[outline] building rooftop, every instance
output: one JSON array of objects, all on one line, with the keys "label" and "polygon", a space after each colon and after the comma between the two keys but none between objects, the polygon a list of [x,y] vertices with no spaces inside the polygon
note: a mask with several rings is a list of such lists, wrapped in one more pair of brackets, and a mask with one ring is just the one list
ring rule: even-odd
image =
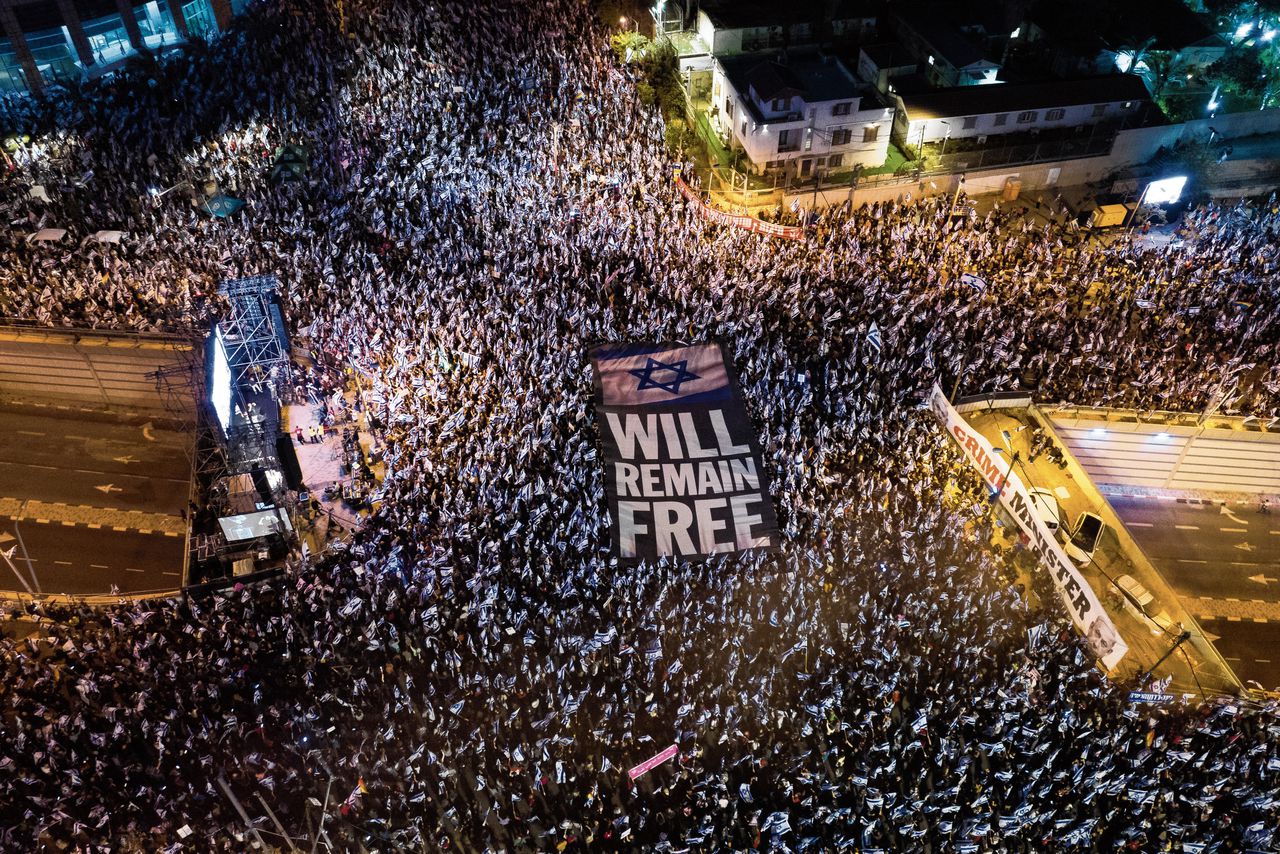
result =
[{"label": "building rooftop", "polygon": [[930,7],[908,7],[898,14],[899,23],[912,30],[931,45],[953,68],[959,69],[987,60],[985,53],[981,47],[966,36],[942,14]]},{"label": "building rooftop", "polygon": [[864,88],[837,58],[814,52],[800,52],[792,50],[721,57],[719,61],[727,77],[736,90],[745,95],[749,86],[754,86],[762,99],[771,99],[787,92],[801,96],[808,103],[831,101],[857,97],[865,92]]},{"label": "building rooftop", "polygon": [[1130,74],[1026,83],[1013,83],[956,87],[901,95],[905,110],[910,120],[978,115],[1129,100],[1147,103],[1150,94],[1140,76]]},{"label": "building rooftop", "polygon": [[793,0],[787,3],[768,2],[768,0],[703,0],[701,7],[717,28],[731,29],[778,26],[800,22],[821,20],[824,16],[823,3],[816,0]]},{"label": "building rooftop", "polygon": [[860,49],[878,69],[895,68],[900,68],[917,65],[917,61],[908,49],[899,42],[889,42],[872,45],[863,45]]}]

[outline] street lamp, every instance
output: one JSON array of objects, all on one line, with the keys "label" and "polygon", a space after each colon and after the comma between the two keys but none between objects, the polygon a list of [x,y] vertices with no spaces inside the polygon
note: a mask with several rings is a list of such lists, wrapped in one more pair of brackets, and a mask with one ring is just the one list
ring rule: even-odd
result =
[{"label": "street lamp", "polygon": [[[629,20],[627,16],[621,16],[619,19],[619,24],[624,30],[627,29]],[[631,21],[633,31],[638,32],[638,21]]]}]

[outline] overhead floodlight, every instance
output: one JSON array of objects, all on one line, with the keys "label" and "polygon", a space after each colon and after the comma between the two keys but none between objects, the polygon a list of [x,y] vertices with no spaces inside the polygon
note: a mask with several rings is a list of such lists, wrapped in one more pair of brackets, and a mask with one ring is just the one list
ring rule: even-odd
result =
[{"label": "overhead floodlight", "polygon": [[1176,203],[1180,198],[1188,179],[1187,176],[1177,176],[1154,181],[1149,184],[1145,196],[1145,201],[1149,204],[1169,204]]}]

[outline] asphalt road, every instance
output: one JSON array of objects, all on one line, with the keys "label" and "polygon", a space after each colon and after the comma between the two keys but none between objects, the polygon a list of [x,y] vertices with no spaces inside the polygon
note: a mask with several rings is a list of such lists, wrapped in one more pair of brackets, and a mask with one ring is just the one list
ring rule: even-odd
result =
[{"label": "asphalt road", "polygon": [[0,496],[36,499],[53,502],[177,514],[187,503],[190,463],[184,450],[186,439],[182,434],[158,428],[80,419],[70,416],[0,410]]},{"label": "asphalt road", "polygon": [[[20,517],[0,516],[0,552],[8,555],[17,571],[0,559],[0,589],[26,590],[28,586],[44,593],[92,594],[173,589],[180,585],[185,537],[163,534],[153,519],[180,516],[187,503],[190,469],[185,435],[161,428],[78,417],[78,413],[40,409],[20,410],[0,409],[0,499],[43,502],[45,506],[8,503]],[[151,515],[118,514],[123,509]],[[41,515],[55,518],[40,522]]]},{"label": "asphalt road", "polygon": [[[1262,514],[1250,505],[1226,505],[1227,514],[1221,506],[1188,504],[1149,498],[1124,498],[1112,496],[1109,501],[1141,548],[1179,595],[1183,596],[1192,613],[1221,611],[1221,603],[1262,603],[1280,606],[1280,513]],[[1200,620],[1206,631],[1221,636],[1216,646],[1242,679],[1254,679],[1269,689],[1280,685],[1280,623],[1248,620]],[[1204,604],[1206,598],[1220,605]]]},{"label": "asphalt road", "polygon": [[1273,690],[1280,685],[1280,623],[1271,622],[1263,624],[1214,620],[1201,620],[1204,631],[1221,636],[1215,644],[1242,681],[1254,680],[1266,689]]},{"label": "asphalt road", "polygon": [[[52,524],[39,524],[27,519],[19,523],[20,530],[16,532],[13,519],[0,519],[0,551],[10,555],[12,563],[34,589],[45,594],[107,594],[113,584],[123,593],[174,589],[180,586],[185,538],[156,533],[146,534]],[[0,588],[27,590],[7,563],[0,559]],[[17,537],[18,532],[31,560],[30,570],[37,579],[33,583]]]}]

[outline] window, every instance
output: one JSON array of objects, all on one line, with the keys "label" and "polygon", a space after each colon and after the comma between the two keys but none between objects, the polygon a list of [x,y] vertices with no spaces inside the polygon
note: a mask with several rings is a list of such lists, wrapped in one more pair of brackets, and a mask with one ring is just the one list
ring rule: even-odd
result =
[{"label": "window", "polygon": [[1008,114],[997,114],[994,118],[993,124],[998,127],[1006,125],[1008,117]]},{"label": "window", "polygon": [[772,101],[771,107],[773,112],[781,112],[786,110],[789,105],[790,98],[777,98]]},{"label": "window", "polygon": [[747,123],[745,119],[741,122],[740,134],[743,138],[747,136]]},{"label": "window", "polygon": [[863,143],[873,143],[878,139],[879,125],[869,126],[864,128],[863,135]]},{"label": "window", "polygon": [[731,120],[734,116],[734,101],[730,98],[725,98],[725,115]]},{"label": "window", "polygon": [[778,152],[789,152],[799,150],[799,145],[798,132],[795,130],[783,130],[779,132],[778,143]]},{"label": "window", "polygon": [[1018,113],[1017,122],[1021,124],[1031,123],[1036,121],[1038,117],[1038,111],[1026,111]]},{"label": "window", "polygon": [[972,129],[976,128],[977,120],[977,116],[972,116],[963,118],[963,129]]},{"label": "window", "polygon": [[851,142],[852,134],[850,129],[844,128],[832,131],[831,146],[840,146],[849,144]]},{"label": "window", "polygon": [[1060,108],[1047,111],[1045,117],[1046,121],[1057,121],[1062,119],[1065,115],[1065,110]]},{"label": "window", "polygon": [[846,116],[850,114],[852,105],[851,101],[842,103],[835,104],[832,109],[832,116]]},{"label": "window", "polygon": [[835,168],[842,166],[843,162],[843,154],[832,154],[827,160],[828,167]]},{"label": "window", "polygon": [[1095,118],[1101,117],[1105,115],[1107,111],[1107,104],[1098,104],[1093,106],[1092,115]]}]

